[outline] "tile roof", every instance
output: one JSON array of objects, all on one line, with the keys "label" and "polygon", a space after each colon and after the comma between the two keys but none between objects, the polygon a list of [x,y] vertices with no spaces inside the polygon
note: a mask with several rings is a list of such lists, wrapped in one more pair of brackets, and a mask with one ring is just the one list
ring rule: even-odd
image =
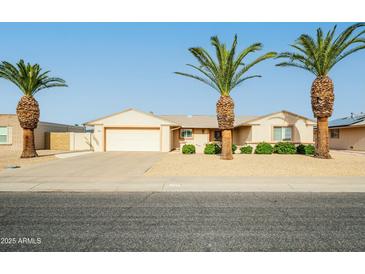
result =
[{"label": "tile roof", "polygon": [[[157,115],[162,118],[173,122],[183,127],[189,128],[218,128],[217,118],[216,115]],[[261,116],[236,116],[235,119],[235,126],[260,117]]]}]

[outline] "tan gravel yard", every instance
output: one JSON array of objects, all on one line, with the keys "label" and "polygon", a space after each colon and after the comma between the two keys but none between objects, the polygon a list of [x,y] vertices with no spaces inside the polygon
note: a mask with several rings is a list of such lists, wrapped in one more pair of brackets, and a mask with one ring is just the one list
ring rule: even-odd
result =
[{"label": "tan gravel yard", "polygon": [[47,150],[38,150],[37,152],[40,157],[27,159],[22,159],[20,158],[21,152],[5,152],[1,151],[0,154],[0,171],[11,165],[14,166],[14,165],[19,166],[26,166],[55,159],[56,159],[54,155],[56,153],[55,151]]},{"label": "tan gravel yard", "polygon": [[185,155],[175,152],[169,153],[153,166],[145,175],[148,176],[365,176],[365,156],[335,151],[331,151],[333,159],[329,160],[317,159],[309,156],[299,155],[279,155],[275,154],[271,155],[246,155],[236,154],[232,161],[219,160],[219,156],[199,154],[191,155]]}]

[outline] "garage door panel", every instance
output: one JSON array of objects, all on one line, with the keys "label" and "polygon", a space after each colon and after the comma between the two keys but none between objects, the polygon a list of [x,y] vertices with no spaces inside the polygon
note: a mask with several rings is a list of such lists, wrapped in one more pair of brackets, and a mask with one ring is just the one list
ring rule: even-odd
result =
[{"label": "garage door panel", "polygon": [[106,151],[160,151],[160,129],[106,129]]}]

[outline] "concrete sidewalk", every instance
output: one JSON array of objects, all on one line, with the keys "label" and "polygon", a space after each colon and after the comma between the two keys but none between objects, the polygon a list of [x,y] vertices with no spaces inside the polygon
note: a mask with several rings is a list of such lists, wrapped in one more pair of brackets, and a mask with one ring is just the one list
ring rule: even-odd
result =
[{"label": "concrete sidewalk", "polygon": [[134,176],[100,178],[96,177],[50,177],[46,176],[42,177],[22,177],[6,176],[2,175],[0,178],[0,191],[41,192],[145,192],[251,192],[365,192],[365,177],[180,177],[156,177]]}]

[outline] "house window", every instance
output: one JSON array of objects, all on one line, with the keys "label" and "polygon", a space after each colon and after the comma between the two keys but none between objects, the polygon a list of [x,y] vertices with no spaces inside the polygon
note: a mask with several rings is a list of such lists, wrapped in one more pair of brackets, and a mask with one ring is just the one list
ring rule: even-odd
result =
[{"label": "house window", "polygon": [[290,127],[274,127],[274,141],[292,141],[292,128]]},{"label": "house window", "polygon": [[215,131],[214,132],[214,141],[221,141],[222,139],[222,135],[221,131],[217,130]]},{"label": "house window", "polygon": [[0,127],[0,144],[8,144],[9,132],[8,127]]},{"label": "house window", "polygon": [[192,138],[192,131],[193,133],[192,129],[181,129],[180,132],[180,137],[183,138]]},{"label": "house window", "polygon": [[330,129],[330,135],[331,139],[339,139],[340,135],[339,137],[340,134],[339,129]]}]

